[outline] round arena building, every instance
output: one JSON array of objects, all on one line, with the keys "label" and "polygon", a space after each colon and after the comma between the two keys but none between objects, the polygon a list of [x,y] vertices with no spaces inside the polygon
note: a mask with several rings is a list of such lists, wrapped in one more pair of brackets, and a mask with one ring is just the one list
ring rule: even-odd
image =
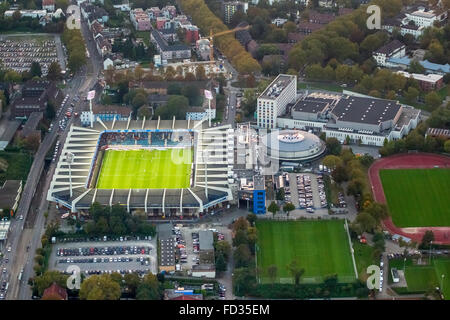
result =
[{"label": "round arena building", "polygon": [[262,145],[265,149],[266,154],[271,158],[276,160],[291,161],[304,161],[313,159],[319,157],[324,152],[326,147],[324,142],[314,134],[299,130],[276,130],[262,137],[261,142]]}]

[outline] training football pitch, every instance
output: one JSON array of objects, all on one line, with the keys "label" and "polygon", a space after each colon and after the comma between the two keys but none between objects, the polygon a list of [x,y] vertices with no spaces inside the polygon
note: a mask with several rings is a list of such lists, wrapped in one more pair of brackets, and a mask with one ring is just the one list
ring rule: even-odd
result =
[{"label": "training football pitch", "polygon": [[192,148],[177,149],[157,150],[106,150],[102,162],[96,188],[100,189],[175,189],[188,188],[190,185],[190,178],[193,153]]},{"label": "training football pitch", "polygon": [[394,223],[397,227],[417,227],[440,226],[450,226],[450,169],[445,169],[433,168],[435,169],[387,169],[379,171],[388,207]]},{"label": "training football pitch", "polygon": [[268,266],[277,265],[276,282],[281,283],[294,283],[294,279],[287,267],[294,259],[304,271],[299,283],[322,283],[325,276],[337,274],[339,283],[355,282],[356,277],[351,255],[350,245],[343,220],[323,220],[321,221],[257,221],[256,225],[258,232],[257,254],[258,276],[262,283],[270,283],[271,279],[268,274]]},{"label": "training football pitch", "polygon": [[439,286],[443,291],[444,296],[446,300],[450,300],[450,259],[439,258],[437,259],[433,259],[432,264],[428,266],[406,266],[405,271],[405,275],[407,283],[407,290],[410,292],[425,292]]}]

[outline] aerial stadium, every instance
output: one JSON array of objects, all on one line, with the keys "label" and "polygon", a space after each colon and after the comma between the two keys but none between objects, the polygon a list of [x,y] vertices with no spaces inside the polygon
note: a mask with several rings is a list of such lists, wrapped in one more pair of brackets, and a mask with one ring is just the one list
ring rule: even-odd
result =
[{"label": "aerial stadium", "polygon": [[232,176],[233,152],[233,138],[231,126],[208,127],[206,121],[176,120],[136,120],[104,122],[97,118],[92,127],[71,126],[60,157],[46,198],[75,212],[84,212],[95,202],[105,205],[121,204],[130,212],[142,210],[150,217],[162,216],[167,218],[194,217],[210,211],[222,206],[233,199],[229,183]]}]

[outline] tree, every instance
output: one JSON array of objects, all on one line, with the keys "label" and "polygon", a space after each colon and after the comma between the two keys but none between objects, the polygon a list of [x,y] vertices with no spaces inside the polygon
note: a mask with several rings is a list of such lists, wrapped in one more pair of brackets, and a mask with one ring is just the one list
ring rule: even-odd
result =
[{"label": "tree", "polygon": [[237,232],[238,230],[242,230],[246,231],[248,229],[249,225],[249,224],[248,220],[243,217],[240,217],[234,222],[232,227],[234,232]]},{"label": "tree", "polygon": [[368,213],[364,211],[358,214],[355,220],[355,221],[360,227],[362,232],[370,232],[375,228],[377,223],[376,222],[374,218]]},{"label": "tree", "polygon": [[413,87],[409,87],[408,89],[403,95],[408,103],[413,103],[417,101],[417,97],[419,96],[419,90]]},{"label": "tree", "polygon": [[432,110],[434,110],[441,105],[442,101],[442,100],[438,94],[434,91],[430,91],[425,97],[425,102],[428,107]]},{"label": "tree", "polygon": [[124,277],[124,284],[131,296],[136,296],[136,293],[137,289],[141,282],[141,280],[138,275],[137,273],[133,273],[129,274],[126,274]]},{"label": "tree", "polygon": [[280,208],[276,203],[272,201],[268,208],[268,211],[272,213],[273,217],[274,217],[276,213],[280,210]]},{"label": "tree", "polygon": [[450,140],[447,140],[444,144],[444,150],[446,153],[450,153]]},{"label": "tree", "polygon": [[434,234],[432,230],[426,230],[422,238],[422,240],[420,246],[421,249],[429,249],[432,242],[433,241],[435,240]]},{"label": "tree", "polygon": [[169,97],[168,103],[164,106],[158,107],[155,113],[156,117],[160,116],[162,120],[171,120],[174,116],[178,119],[185,119],[186,113],[188,109],[189,103],[188,99],[183,96],[175,95]]},{"label": "tree", "polygon": [[231,247],[228,241],[217,241],[215,244],[215,249],[217,254],[222,254],[227,261],[230,256],[231,252]]},{"label": "tree", "polygon": [[41,77],[42,73],[41,67],[39,63],[39,62],[34,61],[31,63],[30,72],[31,76],[34,77]]},{"label": "tree", "polygon": [[216,271],[221,272],[226,271],[227,269],[227,263],[223,254],[217,254],[216,257],[215,261]]},{"label": "tree", "polygon": [[294,279],[295,285],[298,286],[300,281],[301,276],[303,275],[305,271],[304,268],[301,268],[296,260],[294,260],[289,264],[288,263],[287,268],[289,272],[290,272]]},{"label": "tree", "polygon": [[61,68],[58,62],[55,61],[51,63],[48,69],[47,78],[48,80],[52,81],[56,81],[62,79]]},{"label": "tree", "polygon": [[204,80],[206,79],[206,75],[204,67],[202,65],[198,65],[195,72],[195,76],[197,80]]},{"label": "tree", "polygon": [[252,213],[251,213],[247,215],[247,220],[249,221],[250,225],[250,226],[254,226],[257,219],[257,218],[256,214]]},{"label": "tree", "polygon": [[39,296],[43,295],[45,289],[49,287],[54,283],[55,283],[64,288],[66,288],[68,275],[63,274],[58,271],[47,271],[42,274],[42,275],[34,277],[33,282],[34,289],[36,289]]},{"label": "tree", "polygon": [[248,241],[247,230],[244,230],[241,229],[237,230],[233,239],[233,246],[236,247],[242,244],[248,244]]},{"label": "tree", "polygon": [[347,194],[350,195],[356,196],[361,195],[364,187],[364,182],[362,179],[358,178],[359,179],[353,179],[348,183],[347,190]]},{"label": "tree", "polygon": [[248,267],[252,259],[251,253],[247,244],[242,244],[238,246],[234,252],[233,257],[234,255],[235,268]]},{"label": "tree", "polygon": [[46,108],[46,110],[45,117],[49,120],[53,120],[56,114],[55,107],[52,101],[48,101]]},{"label": "tree", "polygon": [[268,266],[267,271],[268,276],[271,281],[272,285],[273,285],[276,279],[277,274],[278,270],[277,266],[273,264],[273,265]]},{"label": "tree", "polygon": [[91,276],[83,281],[80,288],[79,295],[81,300],[119,300],[121,293],[120,285],[112,279],[111,275],[107,274],[101,275],[95,275]]},{"label": "tree", "polygon": [[385,241],[384,234],[381,232],[376,232],[373,237],[372,240],[374,243],[381,242],[383,243],[383,246]]},{"label": "tree", "polygon": [[285,198],[285,191],[284,187],[282,187],[277,191],[276,198],[278,200],[283,201]]},{"label": "tree", "polygon": [[137,115],[139,119],[143,119],[145,117],[147,119],[151,119],[152,115],[152,112],[150,107],[146,105],[142,105],[137,111]]},{"label": "tree", "polygon": [[40,135],[36,134],[30,134],[29,136],[24,139],[24,148],[34,153],[38,150],[41,140],[40,142]]},{"label": "tree", "polygon": [[283,210],[288,213],[287,214],[289,217],[289,213],[294,210],[295,210],[295,206],[290,202],[286,203],[283,207]]},{"label": "tree", "polygon": [[342,159],[337,156],[333,155],[328,155],[323,159],[322,164],[329,168],[333,170],[337,167],[340,166],[342,166],[343,162]]},{"label": "tree", "polygon": [[326,139],[326,146],[329,153],[330,154],[338,156],[341,152],[342,147],[338,139],[333,137],[331,137]]}]

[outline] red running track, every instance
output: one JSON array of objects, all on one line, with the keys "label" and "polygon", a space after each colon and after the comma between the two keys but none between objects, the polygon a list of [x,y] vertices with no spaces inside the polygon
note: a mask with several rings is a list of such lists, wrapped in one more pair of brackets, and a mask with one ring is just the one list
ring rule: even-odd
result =
[{"label": "red running track", "polygon": [[[380,203],[386,203],[386,200],[379,174],[380,169],[393,169],[416,168],[432,168],[435,166],[450,168],[450,157],[435,154],[421,153],[415,153],[413,154],[400,154],[380,159],[374,162],[370,168],[368,173],[374,197],[375,200]],[[391,218],[389,218],[383,221],[384,226],[391,234],[398,234],[411,239],[416,242],[420,243],[426,230],[432,230],[434,234],[435,240],[434,242],[438,244],[450,244],[450,227],[417,227],[399,228],[395,226]]]}]

